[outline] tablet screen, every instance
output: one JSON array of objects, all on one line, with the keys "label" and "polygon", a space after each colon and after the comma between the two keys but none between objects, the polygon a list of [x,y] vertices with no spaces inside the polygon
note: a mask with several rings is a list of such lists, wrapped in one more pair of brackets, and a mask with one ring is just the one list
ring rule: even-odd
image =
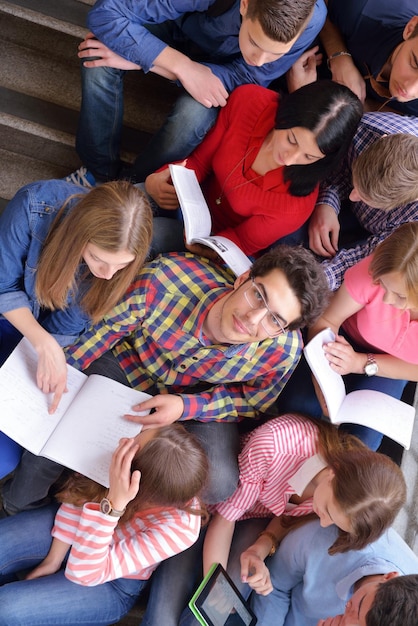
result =
[{"label": "tablet screen", "polygon": [[221,565],[214,564],[195,594],[189,604],[190,608],[202,624],[209,626],[253,626],[257,623],[257,619],[247,603]]}]

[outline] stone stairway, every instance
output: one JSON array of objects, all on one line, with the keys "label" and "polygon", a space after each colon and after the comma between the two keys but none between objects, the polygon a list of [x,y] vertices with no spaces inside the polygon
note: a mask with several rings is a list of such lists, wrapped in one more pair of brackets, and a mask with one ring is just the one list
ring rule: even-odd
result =
[{"label": "stone stairway", "polygon": [[[84,26],[87,13],[94,0],[0,0],[0,26],[2,34],[2,44],[0,52],[0,204],[4,205],[20,186],[36,179],[62,177],[79,167],[80,163],[74,149],[76,127],[81,97],[79,63],[76,53],[78,44],[88,30]],[[130,72],[126,81],[125,112],[125,125],[122,143],[123,158],[129,161],[145,144],[150,135],[158,128],[171,105],[177,88],[164,80],[152,75],[145,76],[140,72]]]}]

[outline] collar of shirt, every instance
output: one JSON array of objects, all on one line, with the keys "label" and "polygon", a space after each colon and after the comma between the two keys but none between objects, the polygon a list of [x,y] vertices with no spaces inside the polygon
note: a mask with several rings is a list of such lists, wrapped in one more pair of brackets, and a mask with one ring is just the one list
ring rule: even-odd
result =
[{"label": "collar of shirt", "polygon": [[326,468],[327,464],[323,458],[318,454],[317,454],[307,459],[295,474],[289,480],[289,485],[293,488],[296,495],[301,496],[307,485],[321,470]]},{"label": "collar of shirt", "polygon": [[394,564],[382,558],[377,557],[373,557],[373,559],[351,571],[348,575],[341,579],[336,585],[336,592],[339,598],[345,602],[352,596],[355,590],[354,586],[359,580],[366,576],[389,573],[395,569]]}]

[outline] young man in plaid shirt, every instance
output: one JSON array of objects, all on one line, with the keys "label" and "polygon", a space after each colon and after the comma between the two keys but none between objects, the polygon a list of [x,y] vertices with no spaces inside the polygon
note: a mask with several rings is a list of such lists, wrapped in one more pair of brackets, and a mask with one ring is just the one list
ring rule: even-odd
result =
[{"label": "young man in plaid shirt", "polygon": [[[208,454],[211,468],[205,495],[206,502],[216,502],[225,499],[234,491],[237,483],[238,422],[244,418],[253,418],[255,428],[261,415],[275,412],[273,405],[299,360],[302,347],[300,328],[315,321],[327,303],[328,289],[323,271],[310,252],[301,248],[280,246],[256,260],[251,269],[234,280],[232,274],[207,260],[190,254],[161,256],[144,267],[122,302],[102,321],[68,349],[68,362],[77,368],[104,375],[153,395],[152,399],[133,407],[133,411],[148,409],[155,411],[146,416],[129,417],[146,428],[160,426],[179,420],[200,439]],[[42,502],[50,485],[58,476],[62,468],[48,460],[25,452],[13,478],[3,488],[3,504],[8,515]]]}]

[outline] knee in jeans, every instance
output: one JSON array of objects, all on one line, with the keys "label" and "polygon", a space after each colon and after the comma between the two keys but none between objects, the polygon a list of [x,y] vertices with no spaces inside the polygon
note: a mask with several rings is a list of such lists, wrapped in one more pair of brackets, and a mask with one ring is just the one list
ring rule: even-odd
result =
[{"label": "knee in jeans", "polygon": [[84,89],[107,89],[116,85],[122,81],[125,73],[123,70],[108,67],[86,68],[82,63],[82,80]]}]

